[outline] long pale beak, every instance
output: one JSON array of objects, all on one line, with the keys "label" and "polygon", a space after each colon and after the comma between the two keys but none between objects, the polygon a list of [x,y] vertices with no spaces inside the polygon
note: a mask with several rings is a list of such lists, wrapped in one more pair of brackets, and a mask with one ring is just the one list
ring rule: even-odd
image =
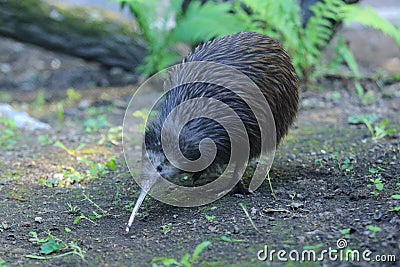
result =
[{"label": "long pale beak", "polygon": [[147,192],[146,191],[142,189],[140,194],[136,202],[133,210],[129,219],[126,229],[126,233],[128,233],[136,215],[137,214],[140,207],[147,194]]}]

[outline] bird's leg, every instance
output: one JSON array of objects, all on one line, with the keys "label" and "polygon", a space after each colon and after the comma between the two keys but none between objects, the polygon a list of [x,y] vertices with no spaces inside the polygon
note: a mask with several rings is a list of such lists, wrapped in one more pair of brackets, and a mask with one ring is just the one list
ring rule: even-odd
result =
[{"label": "bird's leg", "polygon": [[233,177],[233,178],[236,182],[238,180],[237,184],[235,186],[231,191],[233,194],[239,194],[243,195],[248,194],[250,193],[248,189],[245,186],[243,182],[242,177],[246,169],[246,166],[244,162],[237,162],[235,166]]},{"label": "bird's leg", "polygon": [[236,194],[245,195],[250,193],[248,189],[245,186],[242,180],[240,180],[235,186],[232,190],[232,194]]}]

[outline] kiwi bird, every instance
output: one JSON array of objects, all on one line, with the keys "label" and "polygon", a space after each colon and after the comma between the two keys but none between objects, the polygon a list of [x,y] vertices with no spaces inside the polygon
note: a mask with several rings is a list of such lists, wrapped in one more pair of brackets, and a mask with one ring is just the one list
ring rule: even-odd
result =
[{"label": "kiwi bird", "polygon": [[[178,183],[180,174],[190,172],[193,184],[203,184],[210,176],[206,174],[218,172],[231,160],[235,163],[234,176],[244,171],[246,162],[251,159],[259,156],[262,151],[262,142],[270,137],[261,135],[262,128],[269,128],[265,119],[268,112],[272,114],[274,123],[274,146],[278,145],[295,119],[297,113],[299,100],[298,79],[290,58],[279,42],[265,35],[251,32],[243,32],[211,40],[198,46],[183,60],[183,64],[198,62],[211,62],[234,69],[249,78],[258,88],[261,93],[261,99],[255,92],[254,88],[244,88],[240,87],[238,92],[217,84],[200,82],[180,83],[189,73],[180,67],[173,68],[169,75],[169,82],[164,94],[153,107],[156,112],[150,114],[146,127],[143,150],[150,164],[142,164],[142,175],[146,176],[159,175],[174,183]],[[223,121],[232,129],[236,129],[238,122],[230,119],[230,113],[226,112],[214,110],[212,105],[196,104],[182,107],[174,114],[172,119],[168,120],[168,116],[184,102],[199,98],[208,98],[217,100],[232,109],[237,115],[245,129],[245,133],[233,130],[231,134],[219,121]],[[177,166],[167,157],[164,150],[169,144],[163,145],[164,140],[178,140],[179,151],[184,158],[178,157],[182,164]],[[185,170],[185,160],[194,161],[201,159],[209,160],[213,156],[211,162],[205,167],[189,171]],[[149,188],[144,188],[137,201],[127,226],[127,233]],[[219,120],[214,120],[206,117],[189,118],[192,113],[209,114],[210,110]],[[200,74],[206,76],[216,75],[216,70],[205,67]],[[236,190],[243,193],[246,189],[239,177]],[[183,127],[178,131],[176,126],[181,120],[186,120]],[[214,154],[207,155],[208,148],[215,148]],[[241,83],[232,78],[231,83],[237,85]],[[248,153],[240,153],[247,145]],[[256,117],[255,113],[261,113],[261,120]],[[202,166],[206,163],[199,160],[198,165]],[[212,139],[212,144],[202,141]],[[248,143],[244,142],[247,134]],[[256,110],[249,106],[254,105]],[[224,79],[229,80],[229,76]]]}]

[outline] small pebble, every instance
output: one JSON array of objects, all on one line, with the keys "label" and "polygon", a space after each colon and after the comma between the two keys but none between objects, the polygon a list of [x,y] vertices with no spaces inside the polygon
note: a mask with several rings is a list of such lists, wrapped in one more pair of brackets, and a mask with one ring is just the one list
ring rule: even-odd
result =
[{"label": "small pebble", "polygon": [[7,230],[9,227],[7,222],[5,221],[4,220],[1,224],[4,230]]},{"label": "small pebble", "polygon": [[304,206],[304,204],[302,203],[297,202],[293,202],[289,205],[293,208],[296,209],[303,208]]},{"label": "small pebble", "polygon": [[91,103],[87,100],[83,100],[79,102],[78,107],[79,109],[84,110],[90,107]]},{"label": "small pebble", "polygon": [[236,225],[234,225],[233,235],[234,234],[239,234],[240,232],[240,230],[238,226]]},{"label": "small pebble", "polygon": [[300,194],[296,194],[296,198],[302,201],[306,200],[305,199],[304,195]]},{"label": "small pebble", "polygon": [[378,211],[373,215],[373,218],[376,220],[380,220],[381,219],[383,215],[382,212]]},{"label": "small pebble", "polygon": [[394,224],[400,224],[400,218],[399,220],[396,216],[392,218],[389,222],[389,223]]},{"label": "small pebble", "polygon": [[21,225],[23,227],[30,227],[31,225],[31,223],[29,222],[22,222]]},{"label": "small pebble", "polygon": [[217,232],[217,227],[215,226],[210,226],[209,225],[208,230],[212,232]]},{"label": "small pebble", "polygon": [[258,210],[254,207],[252,207],[251,210],[251,214],[252,216],[256,215],[257,211]]},{"label": "small pebble", "polygon": [[35,223],[36,222],[40,224],[43,223],[43,218],[41,217],[35,217],[34,221],[35,219]]}]

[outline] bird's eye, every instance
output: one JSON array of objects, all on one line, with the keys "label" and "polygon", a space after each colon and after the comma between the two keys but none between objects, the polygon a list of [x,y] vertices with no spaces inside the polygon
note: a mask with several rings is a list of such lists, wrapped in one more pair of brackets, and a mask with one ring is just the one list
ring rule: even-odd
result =
[{"label": "bird's eye", "polygon": [[156,168],[158,172],[161,172],[163,168],[162,167],[160,164],[159,166],[156,167],[158,168]]}]

